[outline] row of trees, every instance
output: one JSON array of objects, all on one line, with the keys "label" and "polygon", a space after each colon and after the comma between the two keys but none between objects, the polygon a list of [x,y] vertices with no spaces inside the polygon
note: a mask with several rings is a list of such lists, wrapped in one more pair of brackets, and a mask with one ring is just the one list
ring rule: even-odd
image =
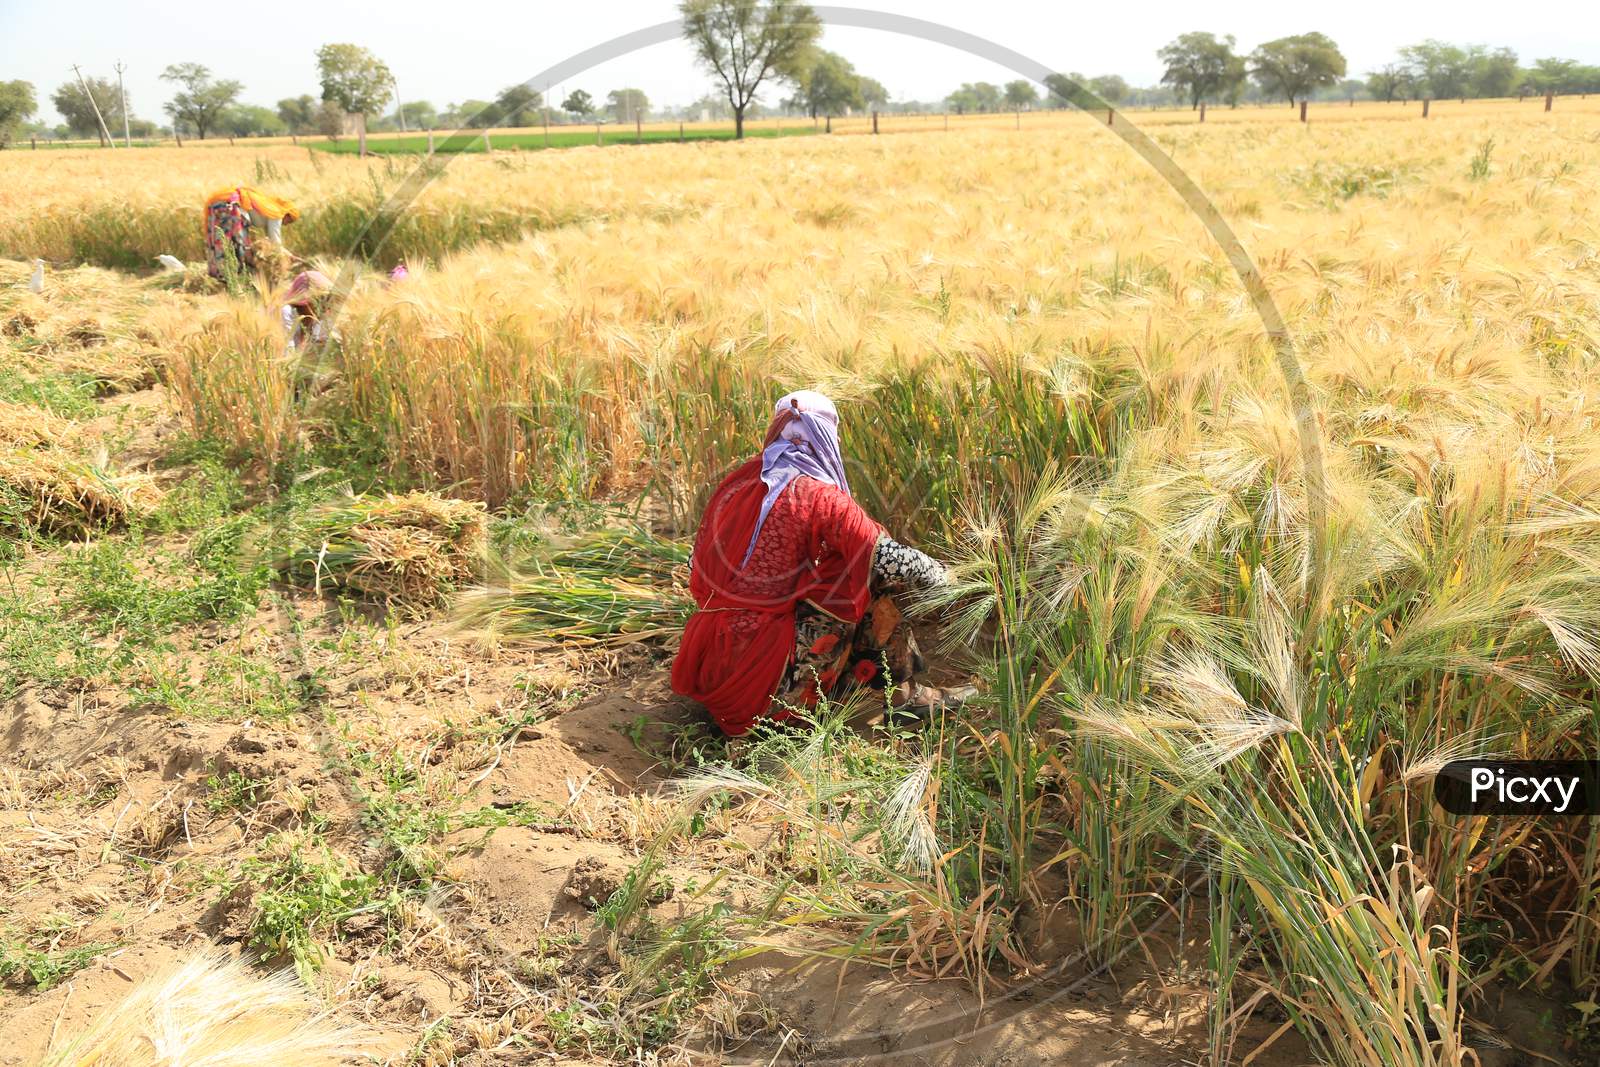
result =
[{"label": "row of trees", "polygon": [[1288,36],[1263,43],[1246,56],[1234,52],[1235,40],[1231,35],[1219,38],[1209,32],[1192,32],[1181,35],[1156,53],[1166,67],[1161,81],[1186,97],[1192,108],[1203,102],[1221,102],[1238,105],[1251,78],[1266,97],[1287,99],[1291,105],[1306,98],[1318,88],[1335,84],[1346,74],[1347,62],[1335,42],[1324,33],[1314,32]]},{"label": "row of trees", "polygon": [[947,110],[960,114],[993,112],[1003,110],[1019,110],[1033,107],[1040,99],[1039,94],[1033,83],[1025,79],[1018,79],[1001,87],[984,81],[964,83],[945,98],[944,105]]},{"label": "row of trees", "polygon": [[[701,65],[716,78],[735,120],[736,137],[742,137],[745,117],[763,86],[786,84],[792,89],[791,105],[816,115],[885,103],[888,94],[879,83],[858,74],[844,58],[817,48],[822,24],[810,6],[797,0],[681,0],[684,34]],[[165,108],[177,128],[187,123],[202,139],[229,120],[264,133],[330,123],[332,105],[355,117],[364,143],[367,115],[382,113],[396,88],[388,68],[367,50],[348,44],[332,44],[317,51],[323,106],[303,96],[280,101],[276,112],[237,103],[243,87],[236,81],[214,78],[204,65],[189,63],[168,67],[162,77],[178,84],[179,90]],[[542,94],[522,84],[505,89],[493,102],[468,101],[459,108],[459,115],[474,125],[530,125],[544,118]],[[619,122],[644,118],[649,103],[643,91],[629,88],[608,94],[608,107]],[[596,111],[593,99],[578,90],[562,101],[565,114],[586,118]],[[26,98],[19,89],[14,106],[31,114],[35,105],[29,85]],[[422,119],[429,105],[419,101],[412,104],[414,116]],[[79,124],[68,115],[69,124],[90,130],[100,124]],[[399,108],[400,122],[406,122],[406,108]]]},{"label": "row of trees", "polygon": [[1109,103],[1118,104],[1137,99],[1141,102],[1160,102],[1162,98],[1171,94],[1158,93],[1154,99],[1142,100],[1152,91],[1132,88],[1125,79],[1117,75],[1105,75],[1090,77],[1075,72],[1064,76],[1055,74],[1046,79],[1046,93],[1042,96],[1031,80],[1018,79],[999,86],[986,82],[964,83],[940,102],[941,108],[958,114],[1024,110],[1032,109],[1043,101],[1049,107],[1058,108],[1067,106],[1073,95],[1067,83],[1084,86]]},{"label": "row of trees", "polygon": [[1440,99],[1492,98],[1533,93],[1577,94],[1600,90],[1600,66],[1584,66],[1573,60],[1550,57],[1537,60],[1531,67],[1522,67],[1512,48],[1492,48],[1482,45],[1458,45],[1436,40],[1430,40],[1400,49],[1397,59],[1368,74],[1366,88],[1374,99],[1386,101],[1424,97]]},{"label": "row of trees", "polygon": [[[1332,38],[1317,31],[1278,38],[1241,55],[1233,37],[1192,31],[1157,50],[1165,67],[1161,88],[1135,89],[1118,75],[1066,76],[1113,104],[1159,104],[1176,97],[1195,107],[1204,101],[1237,104],[1246,99],[1286,99],[1291,105],[1318,93],[1367,94],[1376,99],[1499,97],[1528,92],[1576,93],[1600,90],[1600,68],[1548,57],[1525,69],[1512,49],[1429,41],[1402,48],[1396,60],[1369,74],[1365,82],[1345,78],[1347,61]],[[817,47],[822,25],[810,6],[795,0],[682,0],[683,30],[699,62],[719,83],[720,97],[697,101],[688,111],[731,112],[739,136],[763,86],[786,85],[790,92],[782,104],[814,118],[889,105],[883,85],[858,73],[846,58]],[[364,47],[343,43],[325,45],[316,52],[322,93],[282,99],[274,110],[238,102],[243,86],[196,63],[171,64],[160,76],[176,89],[163,108],[177,131],[195,136],[344,132],[352,115],[364,140],[368,116],[383,115],[395,94],[395,81],[387,66]],[[621,124],[648,117],[650,100],[636,87],[611,90],[603,106],[582,89],[568,94],[557,111],[527,85],[513,85],[489,101],[469,100],[439,112],[427,101],[411,101],[373,124],[380,128],[533,126],[549,120],[591,121],[603,112]],[[50,98],[73,134],[123,130],[127,103],[119,85],[93,77],[62,84]],[[964,83],[937,106],[902,102],[899,110],[920,110],[938,106],[960,113],[1027,109],[1041,101],[1034,83],[1022,78],[1000,86],[984,82]],[[38,109],[34,87],[25,81],[0,82],[0,147],[16,134]],[[1050,106],[1062,106],[1075,94],[1059,75],[1046,80]],[[155,124],[127,116],[126,128],[142,137],[156,132]]]},{"label": "row of trees", "polygon": [[[684,0],[680,5],[686,36],[702,66],[716,77],[741,138],[745,119],[763,85],[786,84],[793,93],[784,104],[815,117],[885,104],[889,95],[881,84],[856,72],[847,59],[816,47],[822,26],[813,9],[797,0]],[[626,88],[609,91],[603,106],[581,88],[568,94],[558,110],[548,105],[540,92],[522,84],[506,87],[491,101],[469,100],[438,113],[428,101],[414,101],[398,107],[397,121],[402,127],[467,126],[480,128],[537,125],[548,120],[589,121],[604,112],[617,123],[633,123],[649,116],[650,102],[642,89]],[[323,53],[329,48],[354,49],[340,44],[319,51],[319,66],[323,71],[323,98],[360,117],[364,133],[366,115],[382,110],[381,103],[361,96],[358,91],[392,92],[393,82],[384,66],[363,50],[339,56],[338,67],[349,72],[350,91],[333,91]],[[308,96],[280,101],[276,118],[292,131],[320,124],[319,110]],[[708,99],[691,107],[713,110]]]},{"label": "row of trees", "polygon": [[[715,77],[735,123],[735,135],[742,138],[745,119],[756,106],[757,93],[765,86],[786,85],[791,92],[783,104],[816,118],[885,104],[889,94],[879,82],[858,73],[845,58],[817,47],[822,24],[810,6],[797,0],[684,0],[680,5],[685,37],[703,68]],[[602,109],[585,90],[575,90],[562,101],[559,112],[546,108],[541,93],[519,84],[503,91],[493,102],[468,101],[440,117],[476,126],[530,126],[557,115],[583,122],[598,116]],[[648,117],[650,102],[642,89],[626,88],[609,92],[603,109],[615,121],[626,124]],[[712,100],[691,104],[692,109],[714,110]]]},{"label": "row of trees", "polygon": [[[333,133],[343,129],[348,114],[363,119],[365,114],[383,110],[393,90],[393,79],[386,66],[367,50],[351,44],[324,45],[317,54],[322,91],[321,104],[307,96],[279,102],[278,111],[238,102],[244,86],[236,80],[216,78],[205,64],[187,62],[167,66],[160,77],[174,86],[174,96],[162,106],[176,132],[193,136],[271,134],[318,127]],[[158,132],[155,123],[126,114],[131,105],[121,86],[103,78],[89,77],[61,84],[49,99],[65,121],[65,133],[117,137],[124,131],[143,137]],[[0,146],[16,135],[38,108],[34,87],[28,82],[0,82]]]},{"label": "row of trees", "polygon": [[1572,60],[1546,58],[1525,69],[1512,49],[1429,40],[1400,49],[1396,60],[1367,75],[1365,82],[1346,78],[1347,61],[1336,43],[1324,33],[1312,32],[1267,41],[1245,55],[1235,51],[1235,38],[1196,31],[1181,35],[1156,53],[1166,67],[1161,81],[1196,107],[1202,102],[1237,104],[1254,90],[1263,99],[1286,99],[1291,105],[1320,93],[1334,92],[1353,98],[1361,93],[1383,101],[1417,98],[1497,98],[1533,92],[1579,93],[1600,90],[1600,67],[1584,66]]},{"label": "row of trees", "polygon": [[[63,136],[72,133],[88,136],[100,136],[100,120],[118,136],[124,129],[124,96],[116,83],[104,78],[87,77],[82,85],[76,80],[63,84],[51,96],[51,102],[67,121],[55,131],[48,131],[39,123],[30,124],[29,119],[38,111],[38,98],[33,84],[25,81],[0,82],[0,148],[23,133],[56,132]],[[127,130],[135,136],[149,136],[155,132],[155,124],[129,115]],[[101,115],[98,119],[88,93],[92,93]]]},{"label": "row of trees", "polygon": [[[707,97],[680,108],[654,112],[648,95],[638,87],[610,90],[601,101],[582,89],[571,91],[557,106],[535,90],[519,85],[506,88],[491,101],[472,99],[438,108],[428,100],[409,101],[367,123],[370,131],[519,127],[603,121],[628,124],[665,115],[693,119],[706,115],[719,120],[730,116],[724,98]],[[289,134],[343,136],[350,118],[341,104],[306,94],[279,100],[274,109],[235,101],[235,83],[213,83],[204,68],[193,75],[194,89],[185,91],[174,125],[183,136],[280,136]],[[817,116],[885,106],[888,96],[881,85],[869,78],[846,80],[833,53],[819,53],[814,75],[796,86],[795,95],[783,101],[784,110]],[[74,82],[62,85],[50,99],[67,122],[52,132],[62,138],[98,136],[99,126],[87,93]],[[0,147],[17,134],[38,107],[31,82],[0,82]],[[88,88],[114,138],[123,130],[121,100],[114,83],[91,77]],[[163,131],[153,121],[132,117],[128,125],[133,137],[152,137]]]},{"label": "row of trees", "polygon": [[582,88],[570,92],[558,107],[546,103],[543,94],[520,83],[504,89],[493,101],[469,100],[437,112],[425,100],[404,105],[401,110],[408,125],[417,128],[434,126],[480,128],[537,126],[545,122],[592,121],[603,115],[618,123],[630,123],[647,119],[650,113],[650,101],[642,89],[625,88],[609,91],[603,105]]}]

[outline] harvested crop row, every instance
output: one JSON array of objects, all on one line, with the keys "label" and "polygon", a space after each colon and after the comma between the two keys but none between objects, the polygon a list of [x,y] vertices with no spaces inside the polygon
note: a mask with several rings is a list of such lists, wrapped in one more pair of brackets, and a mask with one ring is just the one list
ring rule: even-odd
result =
[{"label": "harvested crop row", "polygon": [[687,546],[638,529],[599,529],[573,540],[557,539],[542,550],[504,565],[487,584],[464,595],[457,609],[457,620],[479,632],[507,640],[617,646],[643,641],[675,640],[692,607],[686,587]]}]

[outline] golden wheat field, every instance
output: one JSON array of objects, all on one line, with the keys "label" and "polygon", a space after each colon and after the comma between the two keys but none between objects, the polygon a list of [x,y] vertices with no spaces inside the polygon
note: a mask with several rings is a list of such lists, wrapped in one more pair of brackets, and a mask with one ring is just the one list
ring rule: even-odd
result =
[{"label": "golden wheat field", "polygon": [[[1458,757],[1594,759],[1600,742],[1600,100],[1560,99],[1550,114],[1531,101],[1313,107],[1304,126],[1282,108],[1127,114],[1199,187],[1258,269],[1306,382],[1300,419],[1260,306],[1200,216],[1095,115],[885,117],[880,137],[853,120],[832,136],[364,160],[288,145],[0,153],[0,710],[0,1030],[0,1064],[126,1062],[184,1006],[190,1048],[281,1048],[260,1063],[1171,1063],[1449,1067],[1594,1062],[1600,1038],[1600,822],[1450,814],[1435,801],[1434,774]],[[698,510],[722,473],[752,453],[776,396],[801,386],[835,397],[855,495],[893,532],[948,562],[953,578],[917,607],[935,673],[979,683],[970,707],[910,728],[863,707],[824,708],[814,729],[728,744],[666,685]],[[331,340],[306,352],[285,348],[280,274],[227,293],[202,276],[199,203],[230,182],[288,195],[303,211],[283,243],[338,282]]]}]

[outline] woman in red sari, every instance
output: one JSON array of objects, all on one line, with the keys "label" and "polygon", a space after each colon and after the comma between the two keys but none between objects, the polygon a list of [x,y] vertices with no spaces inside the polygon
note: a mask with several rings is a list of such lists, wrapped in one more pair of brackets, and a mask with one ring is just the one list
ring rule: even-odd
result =
[{"label": "woman in red sari", "polygon": [[894,542],[851,496],[840,453],[837,409],[823,394],[802,390],[783,397],[776,406],[761,453],[736,469],[718,487],[707,506],[691,559],[690,589],[699,610],[689,620],[672,672],[673,690],[703,704],[727,735],[743,735],[758,719],[783,720],[811,709],[822,696],[838,700],[854,687],[893,688],[891,702],[914,713],[957,705],[972,694],[971,688],[948,691],[917,684],[912,677],[922,666],[910,629],[888,594],[945,582],[945,568],[925,554]]}]

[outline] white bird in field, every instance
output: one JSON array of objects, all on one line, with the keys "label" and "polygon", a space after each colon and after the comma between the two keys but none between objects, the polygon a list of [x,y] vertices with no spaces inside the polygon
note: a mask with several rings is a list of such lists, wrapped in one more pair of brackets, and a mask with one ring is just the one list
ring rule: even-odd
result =
[{"label": "white bird in field", "polygon": [[42,293],[44,280],[44,270],[45,264],[43,260],[36,258],[33,262],[33,270],[29,282],[29,290],[33,293]]},{"label": "white bird in field", "polygon": [[185,264],[180,260],[169,254],[159,254],[157,260],[167,271],[178,272],[185,270]]}]

